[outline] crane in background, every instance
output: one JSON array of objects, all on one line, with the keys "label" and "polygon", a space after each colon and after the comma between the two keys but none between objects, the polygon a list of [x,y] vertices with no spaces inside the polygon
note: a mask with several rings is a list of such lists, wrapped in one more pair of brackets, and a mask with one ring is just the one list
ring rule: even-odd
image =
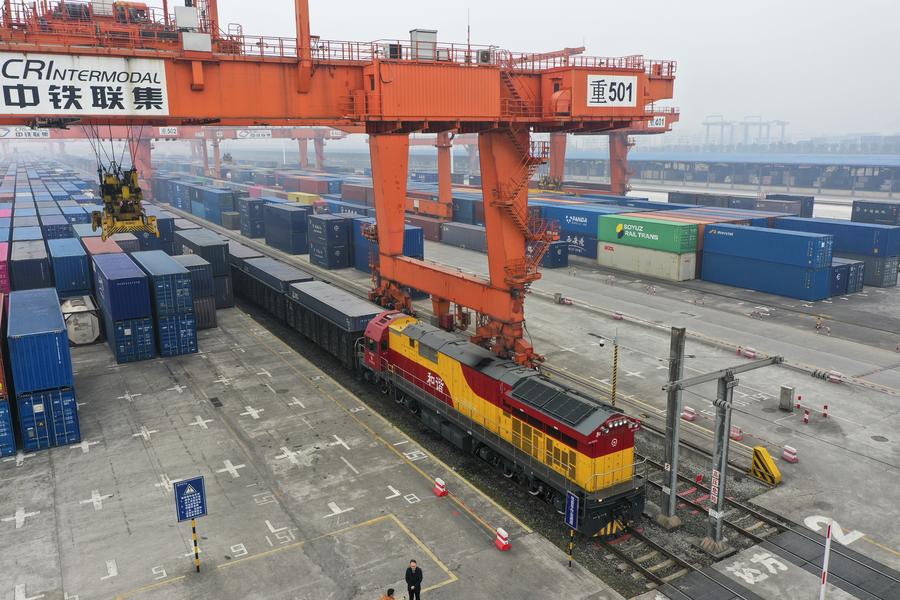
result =
[{"label": "crane in background", "polygon": [[[557,236],[550,223],[530,217],[527,207],[528,185],[537,167],[549,158],[548,143],[531,141],[531,133],[574,131],[587,134],[633,129],[646,119],[645,107],[673,96],[676,63],[634,56],[614,57],[561,56],[552,58],[482,46],[438,43],[434,32],[413,29],[410,39],[372,42],[333,42],[311,35],[308,0],[294,0],[297,39],[245,35],[238,28],[220,31],[215,0],[177,8],[174,17],[147,9],[141,22],[122,21],[115,15],[94,13],[97,2],[72,15],[69,2],[24,5],[5,0],[0,37],[5,53],[1,59],[8,89],[0,106],[0,124],[47,126],[85,125],[178,126],[215,124],[221,126],[299,126],[364,127],[369,135],[377,224],[373,234],[379,245],[379,265],[372,299],[403,310],[413,309],[405,286],[429,292],[438,321],[448,327],[465,323],[467,310],[476,312],[473,340],[526,366],[542,360],[526,337],[524,302],[529,286],[541,277],[538,266],[547,247]],[[403,256],[404,223],[410,134],[451,132],[478,134],[488,252],[488,278]],[[78,79],[84,71],[99,73],[93,82]],[[51,94],[44,73],[57,85]],[[529,242],[537,251],[525,253]]]}]

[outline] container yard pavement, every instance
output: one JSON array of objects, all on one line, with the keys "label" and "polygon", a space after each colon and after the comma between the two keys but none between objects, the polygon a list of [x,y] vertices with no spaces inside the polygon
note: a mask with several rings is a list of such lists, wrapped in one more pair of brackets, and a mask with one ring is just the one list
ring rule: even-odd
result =
[{"label": "container yard pavement", "polygon": [[[740,375],[732,421],[749,438],[742,443],[766,445],[777,459],[785,443],[799,449],[800,463],[792,464],[777,460],[785,483],[755,499],[756,503],[820,532],[827,517],[838,521],[851,548],[895,568],[900,567],[900,525],[896,520],[896,498],[900,492],[900,461],[897,454],[900,419],[897,395],[878,390],[878,385],[900,390],[900,354],[861,343],[818,334],[802,314],[776,321],[759,321],[714,305],[695,305],[677,285],[656,283],[658,293],[651,295],[629,277],[619,275],[617,285],[606,285],[607,272],[587,266],[576,266],[574,270],[544,270],[528,308],[528,327],[536,348],[545,353],[548,363],[608,390],[611,367],[611,341],[603,349],[590,332],[612,339],[618,333],[621,348],[618,384],[621,405],[632,415],[664,412],[666,397],[661,388],[667,377],[669,326],[685,326],[689,332],[783,356],[786,360],[860,376],[878,384],[874,387],[831,383],[811,377],[808,372],[784,367],[770,367]],[[688,337],[685,376],[716,370],[747,361],[729,350]],[[485,271],[485,255],[438,244],[428,244],[425,255],[432,260],[475,272]],[[697,409],[699,425],[712,429],[714,382],[684,393],[684,404]],[[560,292],[580,302],[641,317],[645,324],[612,320],[609,316],[574,306],[555,305],[538,294]],[[780,385],[793,385],[812,415],[809,425],[802,424],[803,410],[788,413],[777,410]],[[869,298],[887,305],[880,309],[900,314],[900,302],[875,299],[875,293]],[[886,299],[900,296],[896,288],[878,296]],[[829,406],[829,417],[822,417],[823,406]],[[732,455],[740,451],[732,441]]]},{"label": "container yard pavement", "polygon": [[[0,540],[10,551],[0,554],[0,598],[216,598],[369,599],[392,587],[400,590],[408,559],[415,558],[424,569],[427,598],[533,597],[550,593],[561,597],[601,599],[622,598],[580,567],[566,568],[564,554],[489,500],[238,309],[219,311],[220,328],[200,333],[201,354],[116,367],[105,344],[73,349],[84,442],[0,461]],[[210,516],[197,520],[202,572],[193,572],[190,523],[177,523],[171,482],[199,475],[205,476]],[[493,528],[500,526],[511,533],[512,551],[496,551]],[[445,478],[452,496],[438,499],[431,491],[433,476]]]}]

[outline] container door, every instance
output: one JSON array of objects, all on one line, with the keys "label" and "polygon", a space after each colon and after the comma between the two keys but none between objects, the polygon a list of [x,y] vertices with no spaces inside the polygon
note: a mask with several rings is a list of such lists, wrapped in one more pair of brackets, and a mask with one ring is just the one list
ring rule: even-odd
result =
[{"label": "container door", "polygon": [[51,447],[51,433],[49,423],[49,411],[42,398],[29,395],[19,398],[17,402],[19,417],[19,425],[24,449],[32,451]]}]

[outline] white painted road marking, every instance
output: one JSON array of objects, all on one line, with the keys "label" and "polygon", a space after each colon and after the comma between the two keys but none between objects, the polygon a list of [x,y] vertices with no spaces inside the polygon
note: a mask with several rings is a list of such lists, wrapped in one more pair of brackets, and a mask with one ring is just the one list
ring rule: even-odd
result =
[{"label": "white painted road marking", "polygon": [[354,510],[354,508],[341,509],[335,502],[329,502],[328,506],[332,512],[329,514],[322,517],[323,518],[328,518],[336,516],[344,513],[349,512]]},{"label": "white painted road marking", "polygon": [[159,475],[159,482],[153,485],[158,488],[160,488],[165,495],[169,495],[172,490],[173,481],[167,476],[168,475],[164,473]]},{"label": "white painted road marking", "polygon": [[270,391],[271,393],[275,394],[277,393],[273,387],[268,383],[265,383],[265,387],[267,387]]},{"label": "white painted road marking", "polygon": [[24,507],[18,507],[14,515],[0,519],[0,522],[15,522],[15,529],[19,529],[24,526],[26,518],[35,516],[41,513],[40,511],[28,512],[25,511]]},{"label": "white painted road marking", "polygon": [[340,458],[355,474],[359,475],[360,473],[345,457],[341,456]]},{"label": "white painted road marking", "polygon": [[291,450],[286,447],[281,447],[282,454],[275,456],[275,459],[283,459],[287,458],[293,465],[299,466],[300,464],[297,458],[297,453]]},{"label": "white painted road marking", "polygon": [[340,438],[336,435],[333,435],[334,439],[335,437],[336,442],[330,443],[329,442],[329,446],[342,445],[346,450],[350,450],[350,447]]},{"label": "white painted road marking", "polygon": [[176,385],[172,387],[167,389],[166,391],[174,391],[180,394],[187,388],[186,386]]},{"label": "white painted road marking", "polygon": [[106,560],[107,575],[99,579],[102,581],[118,576],[118,569],[117,564],[115,560]]},{"label": "white painted road marking", "polygon": [[401,495],[399,491],[392,486],[389,485],[388,488],[392,493],[392,495],[385,497],[385,500],[387,500],[395,498],[400,496]]},{"label": "white painted road marking", "polygon": [[314,427],[313,426],[305,416],[304,416],[300,418],[307,426],[310,430],[314,429]]},{"label": "white painted road marking", "polygon": [[145,441],[150,441],[151,435],[154,433],[158,433],[158,430],[149,430],[144,426],[142,424],[140,431],[132,435],[132,437],[141,437]]},{"label": "white painted road marking", "polygon": [[827,517],[818,515],[813,515],[804,519],[804,525],[808,528],[814,531],[819,532],[826,528],[830,521],[832,524],[832,537],[841,544],[847,546],[864,537],[865,533],[858,531],[850,531],[845,533],[841,526],[835,521]]},{"label": "white painted road marking", "polygon": [[100,443],[99,441],[88,442],[87,440],[83,440],[78,444],[69,446],[72,449],[80,449],[84,455],[89,452],[91,446],[96,445]]},{"label": "white painted road marking", "polygon": [[416,495],[411,493],[403,497],[410,504],[418,503],[421,499]]},{"label": "white painted road marking", "polygon": [[24,463],[26,459],[36,455],[26,454],[22,451],[18,451],[14,457],[2,458],[3,462],[15,462],[15,467],[21,467]]},{"label": "white painted road marking", "polygon": [[194,421],[189,423],[189,425],[194,426],[198,426],[204,430],[208,430],[207,424],[214,421],[211,419],[203,419],[201,416],[197,415]]},{"label": "white painted road marking", "polygon": [[133,402],[133,400],[137,398],[142,396],[144,394],[137,393],[139,394],[131,394],[130,392],[126,391],[126,393],[122,396],[117,397],[116,399],[123,399],[128,401],[129,402]]},{"label": "white painted road marking", "polygon": [[240,414],[240,416],[250,416],[252,419],[257,420],[259,419],[259,414],[265,411],[265,409],[255,409],[251,406],[244,406],[246,412]]},{"label": "white painted road marking", "polygon": [[14,590],[14,600],[38,600],[46,596],[43,594],[39,594],[34,596],[28,597],[26,593],[26,584],[16,584]]},{"label": "white painted road marking", "polygon": [[238,470],[247,466],[245,464],[233,465],[230,460],[226,460],[222,462],[225,466],[225,468],[215,471],[218,473],[228,473],[235,479],[240,477]]},{"label": "white painted road marking", "polygon": [[232,380],[223,376],[220,376],[220,378],[216,380],[213,381],[213,383],[217,383],[221,384],[226,387],[229,386]]},{"label": "white painted road marking", "polygon": [[640,379],[645,379],[641,372],[631,372],[626,370],[626,376],[639,378]]},{"label": "white painted road marking", "polygon": [[271,374],[268,370],[264,369],[259,372],[255,374],[258,376],[265,376],[269,378],[272,378]]},{"label": "white painted road marking", "polygon": [[113,497],[113,494],[100,495],[99,490],[95,489],[91,491],[91,499],[81,500],[79,504],[92,504],[95,511],[100,511],[103,507],[103,500]]},{"label": "white painted road marking", "polygon": [[288,403],[288,406],[298,406],[303,409],[307,409],[303,402],[301,402],[298,398],[294,397],[292,397],[292,402]]}]

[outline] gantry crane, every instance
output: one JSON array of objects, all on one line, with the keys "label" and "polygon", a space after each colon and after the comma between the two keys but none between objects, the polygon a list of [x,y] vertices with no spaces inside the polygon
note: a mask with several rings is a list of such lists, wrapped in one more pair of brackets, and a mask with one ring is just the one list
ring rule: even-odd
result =
[{"label": "gantry crane", "polygon": [[[67,124],[171,126],[214,124],[225,126],[325,125],[337,128],[363,126],[369,135],[380,256],[377,285],[372,298],[402,309],[412,308],[406,285],[430,293],[436,316],[445,324],[468,309],[478,314],[473,340],[528,366],[540,359],[525,337],[525,293],[540,276],[538,266],[544,249],[556,237],[550,224],[529,218],[527,207],[528,181],[548,155],[547,143],[532,143],[530,132],[574,131],[594,134],[632,128],[646,118],[645,106],[673,96],[676,63],[633,56],[614,58],[520,54],[487,46],[443,44],[413,31],[410,41],[334,42],[311,36],[308,0],[295,0],[297,40],[220,32],[215,0],[208,0],[200,11],[180,6],[175,20],[147,9],[147,23],[125,23],[86,10],[73,19],[66,15],[71,2],[23,5],[5,1],[0,37],[3,96],[0,124],[62,126]],[[410,134],[441,132],[478,133],[490,277],[482,278],[403,256],[404,217]],[[539,250],[526,255],[527,241]]]}]

